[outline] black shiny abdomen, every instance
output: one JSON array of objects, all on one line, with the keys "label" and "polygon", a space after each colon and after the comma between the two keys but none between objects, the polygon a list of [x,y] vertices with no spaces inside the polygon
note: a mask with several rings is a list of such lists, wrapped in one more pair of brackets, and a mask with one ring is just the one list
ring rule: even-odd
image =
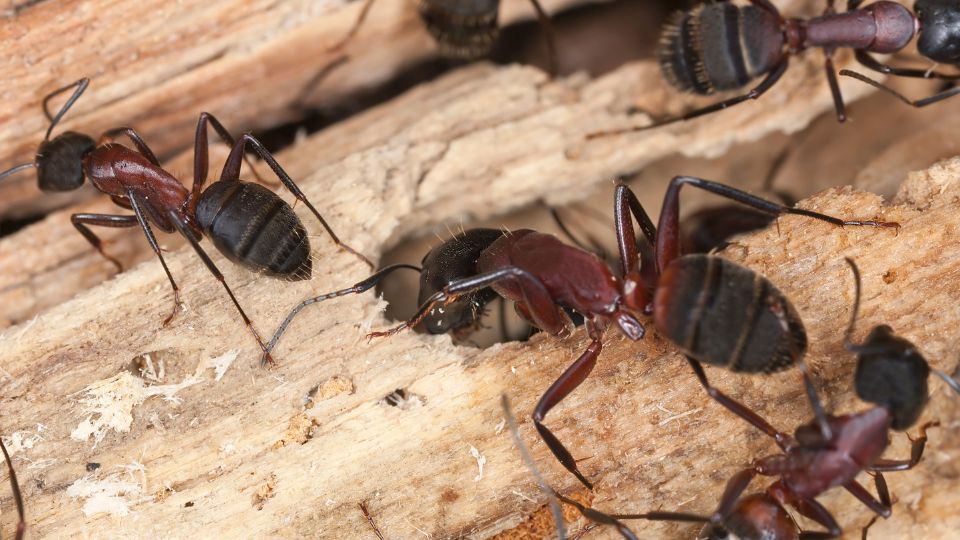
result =
[{"label": "black shiny abdomen", "polygon": [[924,409],[928,400],[928,378],[931,370],[925,359],[910,342],[893,334],[890,327],[884,325],[874,328],[860,348],[855,376],[855,386],[857,394],[861,399],[887,408],[891,414],[891,427],[896,430],[906,430],[918,420]]},{"label": "black shiny abdomen", "polygon": [[499,0],[420,0],[419,5],[419,12],[428,31],[437,41],[440,53],[443,57],[470,60],[485,56],[489,53],[498,36],[498,22]]},{"label": "black shiny abdomen", "polygon": [[68,131],[61,134],[53,139],[42,142],[39,147],[36,159],[39,189],[46,192],[69,191],[79,188],[84,183],[83,158],[95,148],[96,144],[92,138],[83,134]]},{"label": "black shiny abdomen", "polygon": [[706,95],[714,92],[740,88],[759,75],[769,72],[783,56],[783,37],[778,20],[771,12],[755,6],[737,6],[727,1],[700,5],[688,12],[676,12],[662,31],[659,54],[662,72],[670,84],[682,90]]},{"label": "black shiny abdomen", "polygon": [[[422,304],[432,295],[453,281],[478,275],[477,262],[482,252],[505,233],[499,229],[479,229],[469,230],[450,239],[430,250],[422,260],[418,303]],[[433,309],[424,319],[423,326],[430,334],[441,334],[450,331],[464,330],[476,326],[477,320],[485,305],[498,296],[493,289],[488,287],[462,297],[458,300]]]},{"label": "black shiny abdomen", "polygon": [[[662,275],[655,299],[655,326],[682,349],[684,353],[701,362],[724,367],[737,372],[774,372],[787,368],[804,355],[807,344],[805,330],[796,311],[786,298],[769,280],[747,268],[720,257],[703,255],[687,255],[673,261]],[[781,310],[788,327],[785,332],[776,311]]]},{"label": "black shiny abdomen", "polygon": [[220,181],[211,185],[202,193],[196,212],[197,220],[205,234],[228,259],[254,270],[272,275],[296,279],[308,279],[312,271],[309,240],[303,224],[290,206],[272,191],[258,184],[234,181]]}]

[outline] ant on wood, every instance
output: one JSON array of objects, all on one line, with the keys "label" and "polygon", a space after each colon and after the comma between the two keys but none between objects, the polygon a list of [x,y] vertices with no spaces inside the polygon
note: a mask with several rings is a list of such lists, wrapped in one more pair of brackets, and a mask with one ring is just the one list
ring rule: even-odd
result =
[{"label": "ant on wood", "polygon": [[[79,188],[86,178],[118,206],[133,211],[133,215],[73,214],[70,221],[99,253],[122,271],[120,263],[104,251],[101,240],[87,226],[122,227],[140,226],[159,260],[174,291],[174,309],[162,324],[167,325],[180,308],[179,289],[166,264],[150,224],[167,233],[179,232],[188,240],[208,269],[223,286],[249,330],[265,353],[266,362],[273,362],[260,337],[220,272],[198,242],[205,233],[227,259],[255,271],[282,278],[296,280],[309,278],[312,271],[309,240],[304,226],[289,204],[264,186],[239,180],[241,165],[248,145],[264,160],[297,200],[302,201],[323,226],[339,248],[351,253],[373,268],[368,260],[339,239],[316,209],[263,145],[248,132],[235,141],[215,116],[201,112],[196,130],[194,162],[194,184],[189,192],[179,180],[163,169],[155,155],[134,129],[125,127],[107,130],[97,142],[87,135],[69,131],[50,139],[53,129],[88,87],[89,80],[85,78],[46,95],[42,107],[51,124],[33,162],[17,166],[0,173],[0,178],[31,168],[36,168],[40,189],[44,191],[65,191]],[[208,173],[208,124],[232,148],[218,181],[203,189]],[[50,99],[71,89],[75,90],[55,116],[47,109]],[[135,150],[111,141],[117,136],[126,136],[132,141]]]},{"label": "ant on wood", "polygon": [[[514,301],[518,313],[532,325],[559,338],[571,334],[568,310],[583,315],[591,344],[542,396],[533,413],[534,425],[558,460],[588,488],[593,488],[561,441],[543,424],[544,416],[587,378],[601,353],[603,334],[612,325],[631,340],[641,340],[646,330],[638,317],[652,314],[655,327],[694,360],[749,373],[779,371],[797,363],[801,369],[806,389],[826,438],[830,428],[802,359],[806,346],[806,335],[798,315],[784,295],[765,278],[744,267],[714,255],[680,255],[679,220],[679,189],[687,184],[774,215],[793,214],[814,218],[837,226],[858,225],[897,227],[896,223],[872,221],[848,221],[803,209],[789,208],[715,182],[681,175],[671,180],[660,216],[659,233],[631,190],[625,184],[618,185],[614,211],[622,277],[618,277],[595,254],[563,243],[554,236],[525,229],[489,237],[475,245],[467,258],[451,257],[450,263],[467,263],[457,271],[477,272],[449,282],[424,300],[411,319],[389,330],[370,333],[369,337],[389,336],[428,321],[446,307],[490,287],[503,298]],[[292,314],[308,303],[365,290],[389,268],[353,287],[305,301]],[[645,242],[637,243],[631,214],[638,220]]]},{"label": "ant on wood", "polygon": [[[828,510],[816,501],[814,497],[840,485],[876,514],[863,529],[863,537],[879,516],[890,517],[893,501],[882,473],[908,470],[920,463],[925,447],[928,428],[939,425],[936,421],[922,424],[918,438],[911,439],[910,459],[888,460],[880,457],[889,445],[889,430],[905,430],[915,424],[927,403],[927,380],[931,369],[926,361],[909,342],[894,335],[888,325],[877,326],[862,344],[852,343],[851,338],[859,307],[861,283],[859,271],[852,259],[846,259],[854,274],[856,291],[853,311],[845,336],[846,348],[858,355],[855,378],[858,397],[877,406],[855,414],[829,417],[833,435],[825,440],[814,422],[800,426],[793,436],[779,431],[753,411],[711,387],[701,367],[690,361],[702,384],[730,411],[773,438],[783,453],[755,460],[751,467],[736,474],[728,482],[716,511],[710,516],[665,511],[631,514],[609,514],[587,507],[548,488],[547,493],[575,507],[588,519],[616,527],[624,538],[638,538],[621,520],[637,519],[706,523],[701,537],[721,539],[733,537],[748,539],[787,540],[799,538],[836,538],[843,532]],[[799,513],[825,527],[827,532],[802,531],[786,509],[787,505],[793,506]],[[758,475],[780,477],[763,492],[742,496],[749,483]],[[854,479],[862,471],[873,473],[879,501]],[[943,372],[933,371],[960,395],[960,384]]]},{"label": "ant on wood", "polygon": [[[706,95],[719,91],[740,89],[756,77],[763,76],[762,81],[748,92],[689,112],[681,116],[659,119],[647,126],[591,133],[588,138],[645,130],[713,113],[759,97],[775,85],[787,69],[790,57],[809,48],[821,48],[824,52],[826,74],[832,94],[838,121],[845,122],[846,114],[832,59],[836,48],[852,48],[859,63],[869,69],[896,76],[958,80],[960,76],[925,70],[892,67],[879,62],[871,53],[888,54],[903,50],[917,35],[920,54],[937,62],[960,64],[957,44],[960,28],[955,22],[960,14],[960,6],[950,0],[917,0],[914,13],[899,3],[883,0],[861,7],[863,0],[848,0],[846,12],[836,13],[834,0],[827,0],[823,15],[813,18],[784,18],[770,0],[750,0],[750,5],[738,6],[727,0],[698,5],[689,11],[676,13],[662,32],[659,56],[663,73],[670,84],[683,91]],[[923,101],[921,106],[957,94],[960,90],[951,90]],[[881,86],[867,78],[845,69],[842,74]]]}]

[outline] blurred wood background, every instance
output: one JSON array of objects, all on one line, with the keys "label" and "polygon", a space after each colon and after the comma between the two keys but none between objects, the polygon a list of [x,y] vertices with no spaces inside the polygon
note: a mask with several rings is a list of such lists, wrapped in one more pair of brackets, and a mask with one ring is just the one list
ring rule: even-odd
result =
[{"label": "blurred wood background", "polygon": [[[499,393],[511,395],[525,436],[552,482],[564,490],[576,487],[540,444],[526,419],[536,398],[585,345],[581,334],[560,342],[546,337],[479,350],[411,333],[367,344],[365,332],[388,325],[373,295],[339,300],[306,312],[279,347],[277,370],[259,368],[255,346],[219,287],[189,251],[168,256],[189,308],[167,328],[158,328],[171,303],[167,282],[137,230],[111,234],[110,251],[135,268],[117,276],[69,225],[69,213],[109,207],[105,201],[49,200],[38,194],[30,174],[0,183],[0,217],[23,217],[59,207],[43,220],[0,239],[0,325],[13,325],[0,335],[4,440],[10,442],[28,506],[29,536],[189,537],[200,527],[210,536],[337,537],[372,534],[356,505],[364,500],[388,538],[541,534],[523,524],[543,503],[500,424]],[[649,56],[592,78],[573,63],[553,82],[535,67],[462,66],[295,143],[276,156],[343,237],[373,259],[419,261],[434,232],[482,221],[519,227],[543,220],[537,201],[610,214],[612,177],[630,173],[646,207],[655,214],[666,182],[673,174],[694,174],[756,188],[782,150],[789,151],[774,186],[803,196],[833,185],[852,183],[897,198],[889,208],[863,193],[829,192],[803,204],[842,215],[883,216],[905,223],[899,237],[875,231],[840,230],[789,218],[774,230],[742,240],[726,254],[766,273],[796,302],[812,336],[811,357],[832,407],[845,411],[862,407],[849,397],[850,361],[835,330],[846,320],[852,288],[841,256],[855,256],[866,273],[867,299],[858,332],[885,321],[907,336],[941,369],[954,370],[957,337],[954,280],[957,262],[942,246],[955,238],[955,162],[916,176],[900,189],[907,172],[960,152],[950,127],[958,104],[916,112],[878,95],[854,106],[850,125],[836,125],[817,51],[806,54],[765,98],[699,121],[653,132],[584,142],[588,131],[644,121],[629,108],[675,112],[699,102],[667,89]],[[231,130],[264,129],[305,118],[292,102],[356,15],[360,3],[233,3],[135,5],[97,1],[10,6],[0,36],[9,54],[0,60],[10,80],[0,93],[0,167],[30,160],[45,127],[38,101],[50,90],[88,74],[94,81],[63,126],[95,133],[117,124],[134,125],[177,173],[191,170],[193,122],[202,109],[215,113]],[[670,347],[654,335],[636,345],[611,334],[595,376],[548,418],[599,484],[593,502],[603,509],[711,511],[728,476],[774,446],[707,400]],[[931,411],[945,426],[932,432],[927,460],[915,471],[889,477],[898,502],[892,519],[871,528],[871,538],[945,537],[955,530],[958,403],[935,382]],[[307,101],[310,108],[343,102],[435,54],[409,2],[377,1],[345,64]],[[349,285],[364,276],[364,267],[334,250],[313,221],[304,217],[315,236],[315,276],[307,283],[287,284],[252,275],[212,253],[262,333],[270,333],[291,306],[305,296]],[[711,371],[712,378],[787,430],[806,419],[796,373],[754,380]],[[822,498],[853,538],[870,514],[843,493]],[[651,537],[690,537],[691,526],[637,526]],[[509,22],[530,16],[527,2],[506,2],[502,18]],[[102,429],[100,441],[76,430],[88,419],[128,429]],[[3,532],[10,534],[13,512],[8,491],[0,491]],[[818,13],[819,2],[777,2],[792,13]],[[388,406],[382,399],[399,387],[412,396],[403,408]],[[850,101],[866,92],[861,85],[843,84]],[[892,454],[903,455],[906,437],[896,435]],[[685,193],[687,209],[703,198]],[[471,447],[487,460],[481,472]],[[220,379],[213,368],[231,361]],[[550,11],[575,4],[547,2]],[[169,401],[150,396],[177,391]],[[599,529],[586,537],[613,537]],[[610,237],[608,223],[596,235]]]}]

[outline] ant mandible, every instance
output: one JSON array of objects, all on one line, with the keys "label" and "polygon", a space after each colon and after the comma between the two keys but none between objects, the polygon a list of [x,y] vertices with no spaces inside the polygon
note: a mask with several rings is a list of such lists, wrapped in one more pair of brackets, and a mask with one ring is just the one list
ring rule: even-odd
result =
[{"label": "ant mandible", "polygon": [[[825,58],[825,69],[832,95],[838,121],[845,122],[846,114],[832,59],[835,50],[842,47],[854,49],[857,61],[868,69],[899,76],[956,80],[960,77],[931,70],[906,69],[888,66],[875,59],[870,53],[888,54],[902,50],[917,34],[919,53],[935,61],[956,64],[960,61],[955,43],[960,29],[955,21],[960,11],[955,2],[940,0],[918,0],[915,5],[917,15],[897,2],[883,0],[861,7],[863,0],[848,0],[846,12],[836,13],[834,0],[827,0],[822,16],[808,19],[784,18],[770,0],[750,0],[750,5],[738,6],[726,0],[698,5],[688,12],[677,12],[663,30],[659,55],[663,74],[671,85],[683,91],[706,95],[719,91],[739,89],[758,76],[765,77],[748,92],[689,112],[681,116],[659,119],[647,126],[591,133],[587,137],[592,138],[650,129],[716,112],[759,97],[775,85],[787,69],[790,57],[810,48],[822,48]],[[935,98],[939,100],[957,92]],[[855,76],[845,70],[844,75]]]},{"label": "ant mandible", "polygon": [[[922,424],[917,439],[911,439],[911,456],[905,460],[880,459],[889,443],[889,430],[905,430],[915,424],[927,403],[927,380],[931,369],[926,361],[907,340],[893,335],[888,326],[877,326],[862,344],[853,343],[850,338],[858,315],[861,281],[856,264],[848,258],[855,280],[855,297],[853,311],[844,338],[846,347],[859,355],[855,376],[858,396],[876,406],[856,414],[829,417],[833,435],[824,440],[814,422],[800,426],[793,437],[777,430],[757,414],[738,402],[713,389],[725,407],[774,439],[784,453],[755,460],[752,466],[734,475],[729,481],[716,511],[710,516],[664,511],[635,514],[609,514],[587,507],[552,490],[547,493],[577,508],[588,519],[614,526],[625,538],[636,539],[636,535],[619,520],[638,519],[665,521],[705,522],[707,538],[728,538],[730,534],[746,539],[789,540],[798,538],[836,538],[843,532],[830,512],[814,499],[832,487],[842,486],[877,515],[864,527],[863,537],[879,516],[890,517],[892,501],[883,473],[909,470],[920,462],[925,448],[927,429],[939,424],[935,421]],[[827,532],[801,531],[786,509],[787,504],[826,528]],[[764,492],[740,497],[757,474],[780,477]],[[854,479],[862,471],[873,472],[879,501]],[[960,384],[943,372],[933,371],[960,395]],[[702,386],[711,388],[702,369],[691,360]]]},{"label": "ant mandible", "polygon": [[[161,264],[174,291],[174,309],[162,324],[167,325],[180,308],[179,289],[166,264],[150,224],[167,233],[179,232],[188,240],[208,269],[223,286],[247,327],[265,354],[266,361],[273,362],[261,338],[216,266],[198,243],[205,233],[228,260],[268,275],[296,280],[309,278],[312,272],[309,240],[304,226],[289,204],[265,187],[238,179],[247,144],[267,163],[280,180],[317,218],[337,245],[373,267],[368,260],[339,239],[316,209],[263,145],[250,134],[244,134],[236,142],[216,118],[208,113],[201,113],[196,130],[194,157],[194,183],[190,191],[176,178],[161,167],[158,159],[134,129],[125,127],[107,130],[96,143],[90,136],[68,131],[50,139],[53,129],[88,86],[90,80],[83,78],[46,96],[42,107],[51,124],[33,162],[17,166],[0,173],[1,178],[22,170],[36,167],[40,189],[44,191],[65,191],[79,188],[86,178],[117,205],[133,211],[134,215],[73,214],[70,221],[99,253],[121,270],[120,263],[105,252],[101,241],[87,226],[122,227],[140,226]],[[232,148],[218,181],[203,189],[208,173],[208,124]],[[49,114],[48,103],[51,98],[73,88],[74,92],[55,116]],[[126,136],[133,142],[135,150],[109,141],[118,136]]]},{"label": "ant mandible", "polygon": [[[744,267],[717,256],[701,255],[680,256],[679,219],[679,189],[687,184],[772,214],[797,214],[840,226],[855,225],[894,227],[898,224],[873,221],[848,221],[803,209],[788,208],[716,182],[680,175],[671,181],[661,210],[659,233],[631,190],[621,183],[616,190],[615,219],[622,278],[618,278],[595,254],[563,243],[554,236],[529,230],[513,231],[493,241],[478,257],[476,275],[451,282],[428,298],[408,321],[386,331],[370,333],[369,337],[388,336],[423,322],[436,309],[489,286],[501,296],[516,303],[517,312],[533,325],[560,338],[570,333],[566,309],[583,315],[591,344],[542,396],[533,413],[534,425],[557,459],[587,487],[593,489],[569,451],[543,423],[547,413],[583,382],[597,363],[605,330],[613,324],[630,340],[640,340],[646,331],[638,316],[652,314],[655,327],[694,360],[749,373],[778,371],[796,363],[801,369],[807,392],[825,435],[829,435],[829,426],[801,357],[806,349],[806,334],[795,310],[783,294],[765,278]],[[637,244],[631,214],[638,220],[646,242]]]}]

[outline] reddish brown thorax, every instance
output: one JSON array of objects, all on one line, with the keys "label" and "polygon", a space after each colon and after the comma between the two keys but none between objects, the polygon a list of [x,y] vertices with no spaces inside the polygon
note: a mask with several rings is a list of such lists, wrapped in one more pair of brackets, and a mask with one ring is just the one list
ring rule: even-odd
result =
[{"label": "reddish brown thorax", "polygon": [[175,208],[182,209],[187,200],[189,193],[182,183],[166,171],[152,163],[142,154],[119,144],[105,144],[99,146],[84,158],[83,163],[84,172],[94,186],[116,200],[127,200],[129,191],[133,191],[144,204],[145,211],[149,213],[150,219],[161,230],[170,233],[175,231],[174,225],[160,208]]}]

